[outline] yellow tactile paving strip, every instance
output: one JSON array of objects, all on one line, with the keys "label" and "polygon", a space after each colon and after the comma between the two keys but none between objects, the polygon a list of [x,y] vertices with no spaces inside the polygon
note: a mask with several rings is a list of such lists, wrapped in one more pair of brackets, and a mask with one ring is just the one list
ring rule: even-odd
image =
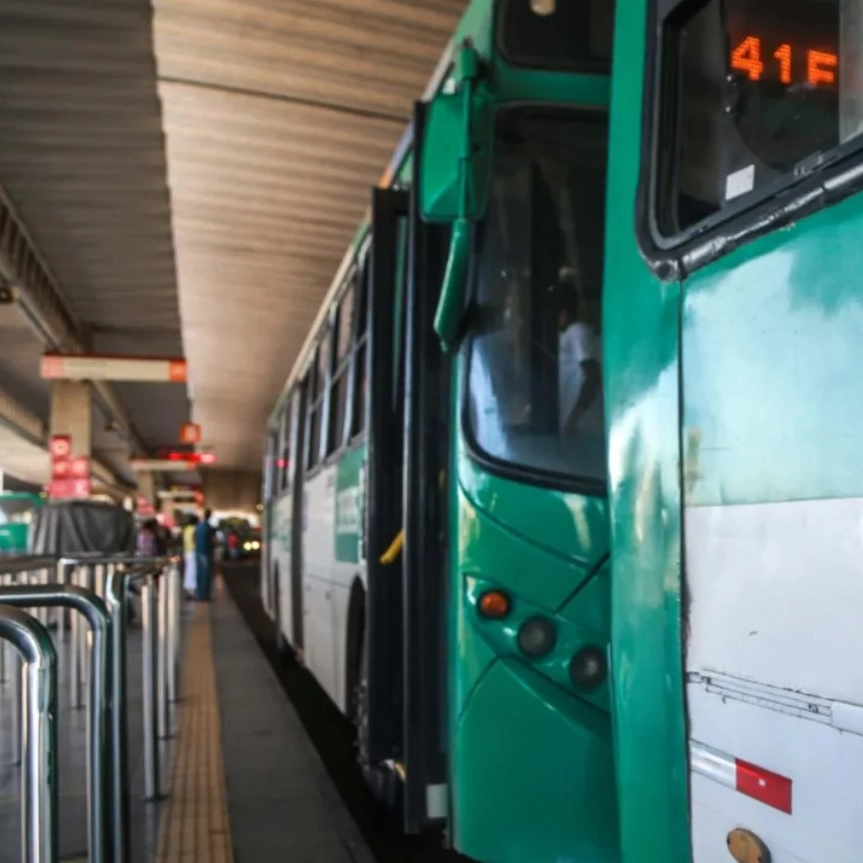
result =
[{"label": "yellow tactile paving strip", "polygon": [[209,606],[196,605],[188,629],[188,640],[183,671],[178,731],[173,753],[167,799],[161,820],[156,863],[233,863],[233,851],[227,811],[225,781],[221,744],[221,731],[212,648]]}]

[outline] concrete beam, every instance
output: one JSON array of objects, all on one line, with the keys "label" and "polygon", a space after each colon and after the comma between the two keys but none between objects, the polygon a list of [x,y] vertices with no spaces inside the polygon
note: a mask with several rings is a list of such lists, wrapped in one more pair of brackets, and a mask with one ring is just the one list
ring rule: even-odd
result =
[{"label": "concrete beam", "polygon": [[38,446],[44,446],[46,442],[46,425],[40,418],[19,403],[3,390],[0,388],[0,423],[19,436]]},{"label": "concrete beam", "polygon": [[[18,306],[26,319],[48,349],[67,353],[83,353],[88,346],[82,327],[75,319],[63,297],[56,278],[40,254],[4,190],[0,186],[0,285],[8,287],[11,298]],[[105,410],[127,434],[134,449],[143,454],[147,450],[146,445],[110,385],[104,382],[94,384],[94,394]]]}]

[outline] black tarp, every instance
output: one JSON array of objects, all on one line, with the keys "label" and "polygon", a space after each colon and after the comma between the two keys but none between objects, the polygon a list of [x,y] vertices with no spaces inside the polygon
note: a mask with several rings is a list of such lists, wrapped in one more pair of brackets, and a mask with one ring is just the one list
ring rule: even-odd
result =
[{"label": "black tarp", "polygon": [[48,554],[71,555],[87,552],[98,552],[106,554],[134,553],[136,544],[135,522],[132,514],[113,504],[81,500],[49,503],[35,513],[30,532],[30,552],[34,554]]}]

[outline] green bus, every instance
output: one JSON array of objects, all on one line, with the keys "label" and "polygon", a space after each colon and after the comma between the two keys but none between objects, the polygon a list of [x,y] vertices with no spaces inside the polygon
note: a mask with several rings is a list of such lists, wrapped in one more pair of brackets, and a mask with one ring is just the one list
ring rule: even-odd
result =
[{"label": "green bus", "polygon": [[824,0],[618,0],[610,76],[611,4],[583,0],[473,0],[339,272],[270,423],[262,591],[281,640],[295,650],[357,727],[360,757],[370,784],[413,831],[444,822],[452,846],[481,861],[625,861],[629,863],[856,863],[863,840],[858,791],[863,770],[863,573],[863,382],[854,360],[863,338],[858,219],[863,223],[861,6]]},{"label": "green bus", "polygon": [[863,8],[859,2],[712,0],[622,0],[618,5],[612,94],[603,329],[612,567],[611,663],[622,856],[629,863],[689,862],[802,863],[858,861],[863,843],[859,787],[863,773],[863,449],[863,380],[855,359],[863,341],[860,230],[863,226],[863,89]]},{"label": "green bus", "polygon": [[43,505],[43,500],[39,494],[20,492],[0,492],[0,556],[13,556],[27,554],[29,544],[30,527],[35,511]]},{"label": "green bus", "polygon": [[356,723],[359,757],[370,786],[410,833],[444,824],[449,844],[474,859],[496,863],[620,860],[608,657],[611,621],[610,544],[603,409],[601,312],[613,5],[607,0],[473,0],[372,200],[371,210],[344,258],[270,421],[266,462],[262,595],[281,643],[299,655],[331,698]]}]

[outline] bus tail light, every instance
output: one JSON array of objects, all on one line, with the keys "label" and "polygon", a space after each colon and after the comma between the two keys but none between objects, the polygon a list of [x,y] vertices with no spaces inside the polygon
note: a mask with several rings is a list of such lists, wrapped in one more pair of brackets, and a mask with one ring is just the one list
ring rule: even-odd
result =
[{"label": "bus tail light", "polygon": [[480,596],[478,604],[478,610],[480,615],[485,618],[499,620],[504,618],[509,614],[510,608],[510,600],[507,594],[502,591],[496,590],[490,590],[485,592]]},{"label": "bus tail light", "polygon": [[532,658],[540,658],[548,654],[556,644],[556,630],[552,621],[545,617],[537,616],[529,619],[523,624],[518,634],[518,646],[523,653]]},{"label": "bus tail light", "polygon": [[594,688],[605,680],[607,673],[607,661],[605,653],[600,647],[590,645],[582,648],[574,655],[570,663],[569,672],[572,683],[579,688],[590,689]]}]

